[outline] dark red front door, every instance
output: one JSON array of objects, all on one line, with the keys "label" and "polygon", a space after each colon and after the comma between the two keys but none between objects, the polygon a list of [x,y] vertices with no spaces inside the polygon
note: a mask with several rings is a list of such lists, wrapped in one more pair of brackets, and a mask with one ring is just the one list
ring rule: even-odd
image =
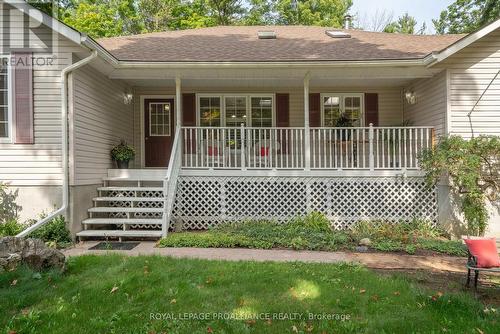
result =
[{"label": "dark red front door", "polygon": [[170,156],[175,133],[174,112],[174,99],[146,99],[144,108],[145,112],[145,167],[167,167]]}]

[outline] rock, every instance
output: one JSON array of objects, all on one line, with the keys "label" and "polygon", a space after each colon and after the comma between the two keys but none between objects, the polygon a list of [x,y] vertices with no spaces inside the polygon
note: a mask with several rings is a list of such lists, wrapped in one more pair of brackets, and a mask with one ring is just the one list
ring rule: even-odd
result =
[{"label": "rock", "polygon": [[43,241],[39,239],[26,239],[11,237],[0,238],[0,267],[0,271],[5,270],[10,270],[16,268],[20,263],[24,263],[36,270],[54,268],[64,270],[65,268],[65,257],[63,253],[56,249],[47,247]]},{"label": "rock", "polygon": [[368,251],[368,247],[366,246],[358,246],[354,249],[358,252],[366,252]]},{"label": "rock", "polygon": [[370,246],[372,243],[370,239],[368,238],[364,238],[360,240],[359,243],[360,246]]}]

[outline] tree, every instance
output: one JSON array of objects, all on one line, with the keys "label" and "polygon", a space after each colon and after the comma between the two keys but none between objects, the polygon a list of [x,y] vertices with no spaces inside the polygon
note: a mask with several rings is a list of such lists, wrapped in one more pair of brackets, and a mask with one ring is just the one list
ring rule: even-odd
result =
[{"label": "tree", "polygon": [[97,4],[85,3],[81,2],[73,11],[64,13],[63,21],[74,28],[85,33],[94,38],[118,36],[124,34],[121,25],[122,22],[116,18],[116,11],[103,4]]},{"label": "tree", "polygon": [[335,27],[342,27],[345,16],[352,5],[352,0],[276,0],[275,9],[278,23],[286,25],[315,25]]},{"label": "tree", "polygon": [[363,30],[374,31],[383,31],[387,26],[393,22],[393,18],[394,16],[393,12],[389,12],[386,10],[379,11],[378,9],[371,15],[364,14],[361,18],[359,15],[356,15],[357,19],[357,26]]},{"label": "tree", "polygon": [[249,0],[248,9],[241,22],[244,25],[266,25],[274,23],[273,6],[272,2],[269,0]]},{"label": "tree", "polygon": [[245,8],[244,8],[241,0],[208,0],[207,3],[212,12],[211,14],[216,21],[218,25],[229,25],[234,23],[238,21],[245,12]]},{"label": "tree", "polygon": [[470,33],[491,22],[499,18],[500,18],[500,0],[456,0],[454,3],[447,7],[447,9],[441,12],[439,19],[432,20],[437,34],[455,33]]},{"label": "tree", "polygon": [[384,32],[392,33],[413,34],[415,33],[415,28],[417,24],[417,22],[415,18],[411,16],[407,13],[403,14],[405,15],[399,17],[398,20],[389,24],[384,28]]}]

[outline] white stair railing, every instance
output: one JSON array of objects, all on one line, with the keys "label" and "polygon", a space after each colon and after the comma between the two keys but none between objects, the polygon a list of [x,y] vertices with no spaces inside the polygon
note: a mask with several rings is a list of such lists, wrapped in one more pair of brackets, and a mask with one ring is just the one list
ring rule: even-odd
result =
[{"label": "white stair railing", "polygon": [[163,237],[167,236],[172,216],[173,206],[175,199],[177,185],[177,181],[179,173],[181,167],[182,155],[182,150],[181,131],[180,127],[177,127],[175,134],[174,142],[172,148],[170,159],[166,176],[164,180],[164,209],[162,225],[162,235]]}]

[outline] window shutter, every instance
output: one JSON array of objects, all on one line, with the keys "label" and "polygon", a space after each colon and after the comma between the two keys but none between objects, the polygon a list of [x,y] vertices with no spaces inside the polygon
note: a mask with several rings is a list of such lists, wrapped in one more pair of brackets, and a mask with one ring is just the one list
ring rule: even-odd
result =
[{"label": "window shutter", "polygon": [[289,127],[289,94],[287,93],[277,93],[276,96],[276,126],[279,127]]},{"label": "window shutter", "polygon": [[371,122],[374,126],[378,126],[378,94],[376,93],[365,93],[365,126],[368,126]]},{"label": "window shutter", "polygon": [[15,62],[15,66],[13,70],[14,82],[12,95],[14,104],[15,126],[15,144],[34,144],[34,126],[33,103],[33,78],[31,62],[31,53],[14,53]]},{"label": "window shutter", "polygon": [[321,125],[321,110],[320,106],[321,104],[320,97],[320,93],[310,93],[309,96],[309,117],[310,127],[320,127]]},{"label": "window shutter", "polygon": [[196,95],[193,93],[186,93],[182,95],[182,124],[185,126],[196,126]]}]

